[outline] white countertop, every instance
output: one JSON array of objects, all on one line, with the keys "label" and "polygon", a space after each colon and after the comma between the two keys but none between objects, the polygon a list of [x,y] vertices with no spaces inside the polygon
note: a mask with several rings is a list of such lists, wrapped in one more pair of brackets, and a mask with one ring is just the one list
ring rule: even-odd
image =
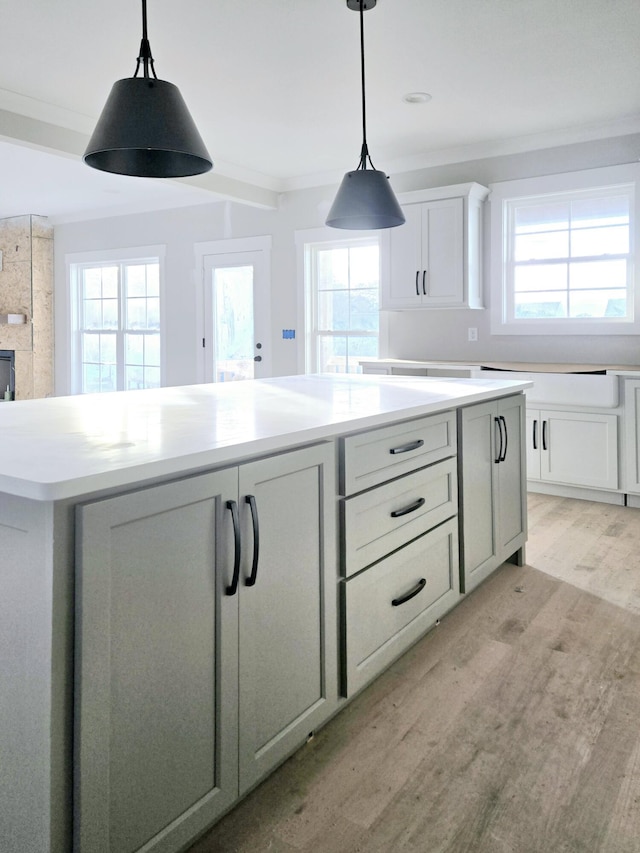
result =
[{"label": "white countertop", "polygon": [[125,487],[227,464],[362,429],[374,427],[520,391],[532,383],[505,379],[453,379],[375,376],[317,375],[284,377],[274,379],[20,401],[0,406],[0,492],[45,501],[77,497],[116,487]]},{"label": "white countertop", "polygon": [[415,360],[384,358],[377,359],[362,359],[358,362],[364,366],[376,367],[376,366],[414,370],[442,367],[456,368],[460,370],[483,369],[537,373],[584,374],[603,373],[633,377],[640,376],[640,366],[630,365],[618,365],[607,363],[588,364],[566,363],[514,362],[495,362],[491,361],[463,362],[440,360]]}]

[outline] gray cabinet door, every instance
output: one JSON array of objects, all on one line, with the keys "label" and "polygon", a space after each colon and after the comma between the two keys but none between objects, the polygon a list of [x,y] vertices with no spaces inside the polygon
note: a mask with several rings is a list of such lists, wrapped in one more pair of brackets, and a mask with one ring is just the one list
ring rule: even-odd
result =
[{"label": "gray cabinet door", "polygon": [[461,591],[466,593],[497,567],[499,546],[495,511],[497,483],[496,446],[496,405],[494,401],[470,406],[460,410],[459,451],[461,543]]},{"label": "gray cabinet door", "polygon": [[[336,608],[335,481],[333,445],[321,445],[240,466],[240,497],[243,516],[243,564],[239,594],[240,608],[240,792],[244,792],[302,743],[311,731],[331,714],[337,702],[337,625]],[[254,585],[249,585],[254,555],[253,513],[247,497],[253,498],[259,536],[259,552]]]},{"label": "gray cabinet door", "polygon": [[136,851],[175,851],[198,834],[237,799],[237,598],[223,595],[230,581],[233,561],[231,520],[226,501],[237,498],[237,468],[163,485],[80,506],[77,511],[78,532],[76,654],[75,849],[81,853],[132,853]]},{"label": "gray cabinet door", "polygon": [[461,591],[468,592],[485,578],[500,564],[524,547],[526,539],[526,467],[524,438],[525,432],[525,404],[523,394],[470,406],[460,410],[459,465],[462,534],[461,541]]},{"label": "gray cabinet door", "polygon": [[501,461],[497,466],[498,480],[498,512],[499,556],[501,561],[510,557],[525,544],[527,529],[525,433],[525,403],[523,395],[498,400],[498,417],[502,418],[503,442]]}]

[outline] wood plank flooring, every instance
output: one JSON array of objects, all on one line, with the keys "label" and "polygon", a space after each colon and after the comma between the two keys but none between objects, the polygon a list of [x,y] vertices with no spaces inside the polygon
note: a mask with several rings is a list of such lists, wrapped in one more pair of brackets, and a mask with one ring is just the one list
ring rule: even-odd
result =
[{"label": "wood plank flooring", "polygon": [[640,849],[640,510],[541,495],[530,495],[527,566],[504,565],[423,639],[190,849],[190,853],[479,853],[638,853]]}]

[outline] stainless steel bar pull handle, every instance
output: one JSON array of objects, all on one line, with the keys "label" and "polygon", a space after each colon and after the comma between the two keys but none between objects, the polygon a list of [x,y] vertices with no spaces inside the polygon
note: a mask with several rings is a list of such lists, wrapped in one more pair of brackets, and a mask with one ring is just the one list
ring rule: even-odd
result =
[{"label": "stainless steel bar pull handle", "polygon": [[395,607],[403,604],[412,599],[422,591],[426,585],[426,579],[421,578],[415,588],[405,595],[401,597],[392,600],[391,604]]},{"label": "stainless steel bar pull handle", "polygon": [[419,270],[417,270],[416,273],[416,282],[415,280],[416,295],[418,296],[420,295],[419,286]]},{"label": "stainless steel bar pull handle", "polygon": [[245,502],[249,504],[251,512],[253,533],[253,555],[251,573],[245,582],[246,587],[255,585],[257,578],[259,555],[259,524],[256,500],[254,495],[246,495]]},{"label": "stainless steel bar pull handle", "polygon": [[227,500],[226,507],[231,511],[234,534],[234,561],[232,581],[230,585],[226,587],[225,593],[229,596],[235,595],[238,588],[240,570],[241,554],[241,540],[239,518],[237,503],[232,500]]},{"label": "stainless steel bar pull handle", "polygon": [[538,420],[534,418],[533,423],[533,449],[536,450],[538,449],[537,433],[538,425]]},{"label": "stainless steel bar pull handle", "polygon": [[427,295],[426,284],[426,280],[427,270],[423,270],[422,281],[422,292],[425,297]]},{"label": "stainless steel bar pull handle", "polygon": [[547,449],[547,421],[543,419],[542,426],[542,449],[546,451]]},{"label": "stainless steel bar pull handle", "polygon": [[418,449],[424,445],[424,440],[419,439],[401,446],[393,448],[390,448],[389,453],[393,455],[398,454],[409,452]]},{"label": "stainless steel bar pull handle", "polygon": [[425,504],[425,498],[421,497],[412,504],[402,509],[393,511],[389,514],[391,518],[397,518],[405,515],[417,510]]}]

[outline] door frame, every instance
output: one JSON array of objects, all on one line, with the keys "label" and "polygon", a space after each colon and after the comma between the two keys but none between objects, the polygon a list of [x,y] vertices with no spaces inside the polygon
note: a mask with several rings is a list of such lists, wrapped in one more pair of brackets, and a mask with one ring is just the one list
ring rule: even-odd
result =
[{"label": "door frame", "polygon": [[225,256],[255,252],[261,253],[261,264],[265,279],[265,290],[269,297],[265,302],[265,307],[262,313],[262,321],[264,325],[264,333],[261,337],[262,346],[263,367],[267,376],[271,375],[272,353],[271,312],[271,256],[272,236],[267,235],[258,237],[236,238],[194,243],[195,258],[194,281],[196,285],[196,301],[199,320],[198,322],[199,338],[198,342],[201,355],[197,360],[197,380],[200,384],[206,381],[207,369],[207,359],[211,348],[205,345],[207,322],[205,311],[205,289],[208,285],[205,276],[206,257],[213,255]]}]

